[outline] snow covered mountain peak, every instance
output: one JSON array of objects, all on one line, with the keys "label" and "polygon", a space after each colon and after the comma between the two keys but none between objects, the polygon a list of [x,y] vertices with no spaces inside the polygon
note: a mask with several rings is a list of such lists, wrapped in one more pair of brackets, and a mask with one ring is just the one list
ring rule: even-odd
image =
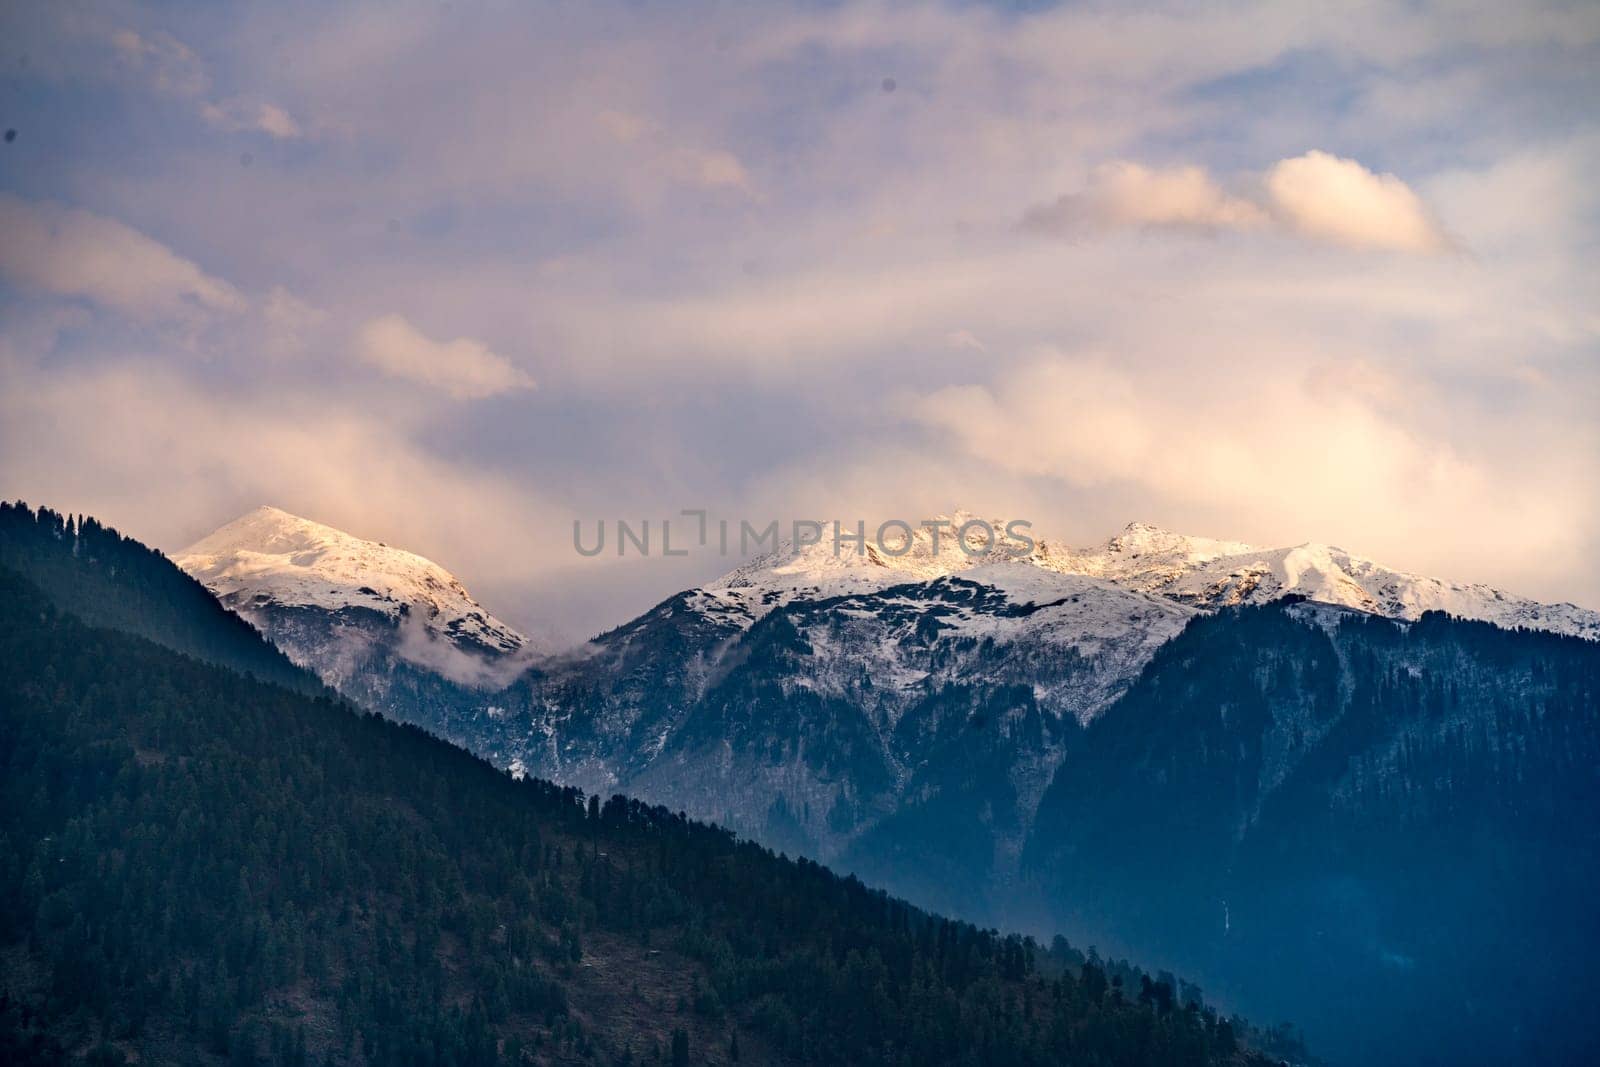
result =
[{"label": "snow covered mountain peak", "polygon": [[263,613],[319,613],[345,619],[347,631],[366,618],[398,631],[397,653],[405,660],[451,675],[476,672],[476,664],[494,661],[524,650],[528,639],[481,607],[454,576],[428,558],[385,544],[362,539],[268,505],[252,510],[178,553],[173,561],[213,591],[227,605],[263,627]]},{"label": "snow covered mountain peak", "polygon": [[1114,580],[1135,574],[1160,573],[1175,575],[1222,558],[1255,550],[1246,543],[1185,535],[1146,522],[1132,522],[1102,545],[1094,548],[1081,549],[1043,540],[1034,555],[1038,565],[1061,572],[1083,574]]},{"label": "snow covered mountain peak", "polygon": [[1242,543],[1180,534],[1152,524],[1137,521],[1128,524],[1121,533],[1110,539],[1104,548],[1107,553],[1132,557],[1158,555],[1184,559],[1194,563],[1204,562],[1227,555],[1251,550],[1253,546]]},{"label": "snow covered mountain peak", "polygon": [[[957,574],[972,567],[994,563],[1008,553],[1023,559],[1021,540],[1006,536],[1006,520],[978,516],[962,509],[923,521],[886,525],[880,545],[877,527],[863,522],[855,525],[824,523],[814,543],[781,542],[776,550],[753,559],[706,586],[710,590],[760,588],[774,594],[804,594],[813,597],[872,591],[900,584],[925,582]],[[990,530],[996,541],[991,552]]]}]

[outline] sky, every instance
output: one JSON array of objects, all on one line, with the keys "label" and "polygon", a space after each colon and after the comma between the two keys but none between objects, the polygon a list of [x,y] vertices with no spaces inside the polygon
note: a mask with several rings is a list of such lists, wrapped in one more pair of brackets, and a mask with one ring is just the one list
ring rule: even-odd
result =
[{"label": "sky", "polygon": [[591,635],[734,565],[705,550],[678,559],[578,555],[572,522],[658,519],[696,508],[730,519],[916,519],[959,509],[1028,520],[1043,535],[1086,546],[1136,519],[1199,535],[1278,545],[1325,541],[1398,568],[1600,607],[1600,5],[1577,3],[976,4],[484,3],[10,3],[0,10],[0,496],[92,515],[171,552],[262,503],[433,557],[507,621],[562,637]]}]

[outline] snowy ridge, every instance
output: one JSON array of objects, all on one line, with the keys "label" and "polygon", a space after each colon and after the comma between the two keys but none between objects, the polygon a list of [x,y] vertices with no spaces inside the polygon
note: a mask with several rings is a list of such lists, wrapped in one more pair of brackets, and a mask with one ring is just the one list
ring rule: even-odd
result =
[{"label": "snowy ridge", "polygon": [[1187,537],[1137,522],[1099,548],[1086,550],[1060,550],[1044,544],[1034,561],[1053,571],[1102,577],[1124,587],[1157,594],[1204,609],[1264,603],[1289,595],[1402,620],[1415,620],[1429,610],[1506,626],[1539,629],[1600,640],[1600,613],[1570,604],[1545,604],[1479,584],[1463,584],[1396,571],[1332,546],[1313,543],[1267,550],[1240,543]]},{"label": "snowy ridge", "polygon": [[[1267,602],[1289,596],[1412,621],[1431,609],[1505,626],[1539,629],[1600,640],[1600,613],[1570,604],[1545,604],[1479,584],[1463,584],[1396,571],[1332,546],[1313,543],[1267,550],[1244,543],[1183,535],[1137,521],[1099,547],[1080,549],[1040,538],[1026,554],[1018,541],[1004,539],[1004,521],[986,520],[1001,538],[993,556],[984,556],[985,540],[979,528],[968,531],[968,552],[957,542],[953,531],[975,516],[959,511],[943,519],[951,525],[935,540],[934,531],[919,527],[902,555],[881,554],[871,543],[860,554],[848,543],[836,554],[830,530],[820,543],[799,548],[787,543],[696,591],[709,611],[741,615],[751,621],[790,601],[873,592],[897,585],[963,575],[997,586],[1004,580],[1014,603],[1053,600],[1059,575],[1094,578],[1123,589],[1164,597],[1203,610]],[[898,552],[905,543],[897,540],[887,547]]]}]

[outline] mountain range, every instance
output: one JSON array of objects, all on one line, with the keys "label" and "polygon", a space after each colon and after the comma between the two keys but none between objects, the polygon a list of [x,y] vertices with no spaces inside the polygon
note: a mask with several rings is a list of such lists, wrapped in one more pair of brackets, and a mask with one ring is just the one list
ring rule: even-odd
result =
[{"label": "mountain range", "polygon": [[18,1067],[147,1063],[202,1065],[477,1067],[799,1064],[1046,1066],[1065,1062],[1260,1067],[1306,1054],[1290,1033],[1261,1031],[1205,1005],[1193,985],[1078,951],[1058,937],[1047,946],[930,914],[864,885],[636,799],[592,796],[536,778],[517,779],[421,730],[357,709],[294,666],[160,554],[87,518],[0,506],[0,1062]]},{"label": "mountain range", "polygon": [[[702,587],[685,591],[577,649],[541,654],[518,642],[457,641],[452,619],[510,633],[467,598],[441,605],[413,561],[277,511],[250,515],[176,557],[296,660],[354,699],[460,743],[505,768],[604,794],[622,790],[863,876],[919,903],[981,921],[1059,930],[1197,975],[1247,1009],[1304,1020],[1320,1046],[1354,1063],[1395,1057],[1458,1063],[1465,1054],[1531,1061],[1587,1049],[1566,984],[1586,973],[1583,879],[1600,873],[1593,830],[1561,812],[1593,810],[1600,613],[1399,572],[1323,544],[1266,550],[1133,524],[1096,549],[1041,541],[1000,559],[920,528],[893,552],[785,545]],[[1419,1011],[1455,1036],[1409,1048]],[[473,658],[474,670],[437,671],[420,647]],[[399,568],[394,574],[344,567],[350,558]],[[302,595],[301,568],[315,573],[315,597]],[[1460,937],[1487,924],[1494,937]]]},{"label": "mountain range", "polygon": [[934,903],[987,915],[1011,881],[1038,805],[1072,738],[1126,690],[1161,647],[1201,614],[1292,598],[1410,622],[1430,611],[1595,639],[1600,636],[1600,613],[1567,604],[1545,605],[1490,588],[1404,574],[1324,544],[1271,549],[1178,534],[1136,522],[1097,548],[1077,549],[1041,538],[1019,553],[1016,543],[959,545],[951,532],[973,516],[957,512],[943,536],[924,526],[890,552],[785,544],[700,588],[685,591],[577,649],[551,654],[487,613],[449,572],[422,557],[263,506],[176,554],[175,560],[297,662],[352,699],[461,742],[505,766],[597,791],[627,789],[819,858],[903,880],[875,862],[912,797],[930,798],[972,746],[948,744],[951,722],[991,723],[987,772],[997,786],[980,811],[995,853],[975,869],[966,854]]}]

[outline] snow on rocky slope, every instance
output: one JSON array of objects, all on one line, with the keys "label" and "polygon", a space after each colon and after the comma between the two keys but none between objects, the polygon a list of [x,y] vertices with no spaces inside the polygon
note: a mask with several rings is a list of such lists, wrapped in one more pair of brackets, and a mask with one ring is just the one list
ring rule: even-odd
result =
[{"label": "snow on rocky slope", "polygon": [[1600,640],[1600,613],[1567,603],[1544,604],[1478,584],[1463,584],[1395,571],[1332,546],[1312,543],[1286,548],[1262,549],[1239,543],[1184,536],[1136,522],[1098,548],[1074,551],[1043,542],[1032,558],[1039,566],[1059,572],[1100,577],[1127,588],[1162,595],[1203,609],[1262,603],[1288,595],[1409,621],[1435,610],[1511,628],[1524,627]]},{"label": "snow on rocky slope", "polygon": [[483,609],[453,575],[425,557],[381,543],[368,541],[266,505],[239,517],[176,555],[173,561],[209,588],[226,605],[251,621],[296,661],[316,671],[328,683],[341,688],[382,661],[397,660],[461,683],[485,683],[503,675],[528,646],[527,638]]},{"label": "snow on rocky slope", "polygon": [[[860,705],[896,773],[909,774],[906,752],[893,753],[902,718],[952,686],[993,691],[1024,686],[1045,715],[1086,724],[1126,690],[1155,652],[1197,613],[1298,595],[1314,603],[1411,620],[1428,611],[1600,638],[1600,614],[1570,605],[1544,605],[1487,588],[1404,574],[1323,545],[1261,550],[1243,543],[1187,536],[1135,522],[1097,548],[1080,549],[1043,539],[1001,538],[993,550],[971,513],[956,512],[936,530],[921,525],[883,545],[843,542],[837,549],[830,529],[814,545],[783,544],[699,588],[682,592],[561,661],[552,662],[530,695],[533,717],[521,738],[510,724],[490,744],[492,755],[595,790],[625,787],[647,773],[659,790],[692,807],[684,791],[710,790],[714,779],[682,770],[684,739],[697,707],[722,699],[732,682],[746,685],[751,649],[765,647],[757,626],[778,616],[805,653],[769,664],[768,699],[801,697]],[[679,766],[669,774],[651,765],[675,752]],[[1006,522],[990,519],[988,528],[1004,532]]]},{"label": "snow on rocky slope", "polygon": [[980,528],[969,528],[965,548],[954,533],[975,516],[957,511],[939,531],[918,526],[910,539],[891,540],[885,553],[870,541],[860,553],[850,544],[836,552],[829,532],[820,543],[797,548],[789,543],[686,595],[684,606],[718,620],[731,631],[743,630],[774,609],[805,605],[830,604],[828,633],[811,633],[818,610],[790,612],[812,640],[814,674],[805,684],[821,692],[838,693],[840,676],[871,675],[882,690],[981,680],[961,658],[930,657],[937,666],[926,670],[895,624],[907,622],[950,640],[1027,647],[1036,658],[1065,649],[1095,668],[1070,687],[1055,686],[1054,672],[1040,664],[1036,678],[1008,677],[1007,682],[1029,682],[1045,697],[1053,691],[1073,717],[1083,722],[1107,702],[1163,642],[1176,634],[1199,607],[1088,572],[1076,573],[1041,565],[1046,549],[1004,536],[1004,521],[985,520],[999,536],[993,548]]},{"label": "snow on rocky slope", "polygon": [[1001,535],[991,555],[982,528],[969,528],[965,549],[953,533],[976,516],[957,511],[939,537],[930,528],[916,527],[908,550],[901,539],[888,546],[899,555],[880,552],[870,541],[863,553],[848,542],[837,552],[829,531],[818,544],[797,547],[787,542],[775,552],[755,559],[697,591],[702,609],[753,622],[771,608],[797,600],[813,600],[959,576],[993,585],[1004,584],[1008,599],[1016,603],[1044,603],[1059,594],[1064,576],[1090,578],[1118,588],[1160,597],[1203,610],[1267,602],[1287,595],[1410,621],[1433,609],[1510,628],[1522,626],[1600,640],[1600,613],[1570,604],[1544,604],[1479,584],[1463,584],[1396,571],[1332,546],[1312,543],[1283,548],[1258,548],[1245,543],[1188,536],[1136,521],[1099,547],[1076,548],[1037,538],[1031,546],[1004,536],[1005,522],[984,520]]}]

